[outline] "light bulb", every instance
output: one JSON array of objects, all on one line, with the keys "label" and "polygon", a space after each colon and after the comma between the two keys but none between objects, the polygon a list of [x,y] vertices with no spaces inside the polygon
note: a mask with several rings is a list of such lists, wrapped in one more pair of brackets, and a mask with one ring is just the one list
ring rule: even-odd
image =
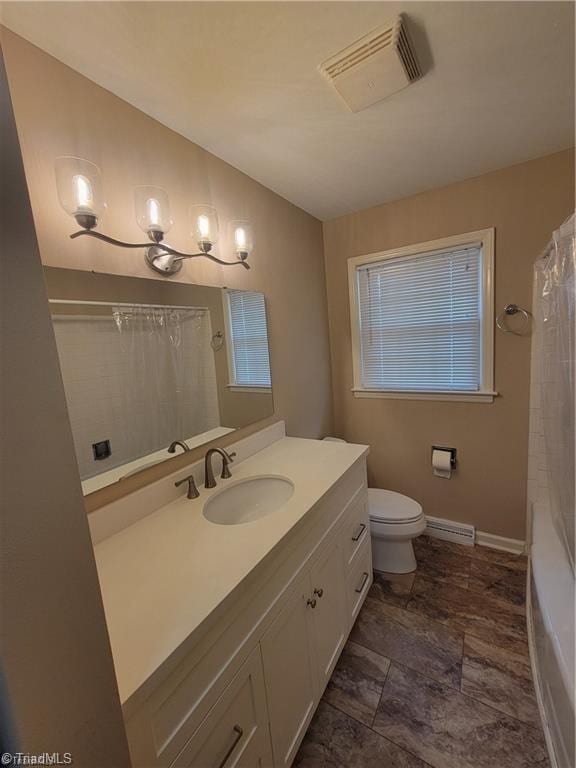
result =
[{"label": "light bulb", "polygon": [[233,248],[237,258],[243,261],[247,259],[253,249],[253,234],[251,225],[248,221],[240,220],[235,221],[231,221],[229,225],[229,234],[233,244]]},{"label": "light bulb", "polygon": [[235,245],[237,251],[244,251],[246,248],[246,233],[243,227],[237,227],[235,230]]},{"label": "light bulb", "polygon": [[209,252],[218,240],[218,217],[216,209],[211,206],[205,205],[192,205],[190,211],[192,230],[192,235],[200,250],[205,253]]},{"label": "light bulb", "polygon": [[208,217],[204,215],[198,216],[198,228],[201,236],[207,239],[209,238],[210,230],[210,223]]},{"label": "light bulb", "polygon": [[94,214],[92,207],[92,188],[89,180],[84,176],[80,174],[76,174],[73,178],[73,183],[75,192],[76,204],[76,213],[83,213]]},{"label": "light bulb", "polygon": [[135,212],[138,225],[148,236],[153,242],[160,242],[171,227],[172,221],[168,196],[165,190],[159,187],[149,186],[139,186],[134,189],[135,201]]},{"label": "light bulb", "polygon": [[150,198],[147,202],[147,208],[148,220],[151,227],[158,227],[160,223],[160,213],[158,201],[154,198]]}]

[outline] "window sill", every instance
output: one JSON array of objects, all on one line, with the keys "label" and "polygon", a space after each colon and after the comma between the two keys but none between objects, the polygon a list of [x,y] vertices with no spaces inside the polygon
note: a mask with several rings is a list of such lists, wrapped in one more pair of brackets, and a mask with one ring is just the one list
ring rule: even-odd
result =
[{"label": "window sill", "polygon": [[242,392],[258,394],[272,394],[272,387],[264,386],[251,386],[232,384],[227,384],[227,389],[234,392]]},{"label": "window sill", "polygon": [[460,402],[491,403],[498,394],[497,392],[488,391],[472,392],[423,392],[376,390],[360,388],[353,388],[352,391],[355,398],[375,398],[392,399],[415,400],[447,401]]}]

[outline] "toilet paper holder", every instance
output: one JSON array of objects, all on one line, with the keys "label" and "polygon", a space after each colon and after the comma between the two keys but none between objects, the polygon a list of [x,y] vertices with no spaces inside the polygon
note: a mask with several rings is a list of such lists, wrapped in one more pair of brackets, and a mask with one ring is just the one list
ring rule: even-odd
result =
[{"label": "toilet paper holder", "polygon": [[440,451],[446,451],[450,453],[450,465],[452,469],[456,469],[457,459],[457,450],[456,448],[434,445],[433,445],[431,449],[431,461],[435,450]]}]

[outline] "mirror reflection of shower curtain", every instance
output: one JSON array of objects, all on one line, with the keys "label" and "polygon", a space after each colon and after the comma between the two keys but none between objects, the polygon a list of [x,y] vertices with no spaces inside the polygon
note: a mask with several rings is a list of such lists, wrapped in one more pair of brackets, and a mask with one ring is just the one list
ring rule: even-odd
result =
[{"label": "mirror reflection of shower curtain", "polygon": [[125,456],[124,460],[129,461],[168,446],[174,439],[182,440],[219,426],[219,416],[214,359],[210,344],[211,328],[209,311],[201,309],[179,309],[167,307],[122,307],[113,308],[114,319],[122,340],[126,386],[124,392],[121,418],[125,429],[129,431],[130,456]]},{"label": "mirror reflection of shower curtain", "polygon": [[575,218],[573,214],[554,234],[551,242],[535,266],[535,291],[536,303],[534,309],[535,330],[539,335],[539,342],[533,352],[537,354],[538,373],[541,386],[540,401],[550,508],[556,530],[567,551],[573,570],[575,559],[575,478],[574,472],[575,450],[575,347],[576,259]]}]

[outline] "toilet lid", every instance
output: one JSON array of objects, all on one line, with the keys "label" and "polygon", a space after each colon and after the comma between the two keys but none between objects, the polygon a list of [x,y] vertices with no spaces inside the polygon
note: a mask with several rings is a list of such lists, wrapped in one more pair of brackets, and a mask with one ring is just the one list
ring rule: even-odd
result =
[{"label": "toilet lid", "polygon": [[415,521],[422,517],[423,512],[420,504],[414,500],[397,492],[380,489],[368,489],[369,509],[369,518],[375,522],[404,523]]}]

